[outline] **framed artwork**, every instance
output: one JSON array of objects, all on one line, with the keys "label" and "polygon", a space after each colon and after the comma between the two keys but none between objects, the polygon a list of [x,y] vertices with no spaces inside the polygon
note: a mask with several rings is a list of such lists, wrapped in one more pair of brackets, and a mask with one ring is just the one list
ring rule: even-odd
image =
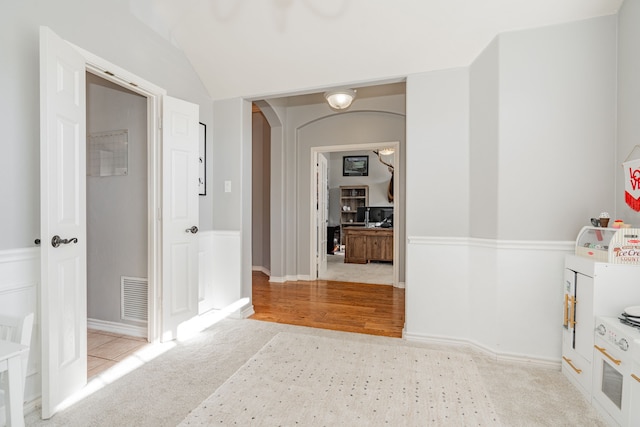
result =
[{"label": "framed artwork", "polygon": [[200,122],[199,137],[199,195],[203,196],[206,195],[206,125]]},{"label": "framed artwork", "polygon": [[343,156],[343,176],[368,176],[368,161],[369,155],[363,156]]}]

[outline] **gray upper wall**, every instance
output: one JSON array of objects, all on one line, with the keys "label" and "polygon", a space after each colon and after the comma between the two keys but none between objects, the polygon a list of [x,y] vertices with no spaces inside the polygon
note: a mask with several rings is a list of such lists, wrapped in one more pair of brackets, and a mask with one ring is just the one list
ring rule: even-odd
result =
[{"label": "gray upper wall", "polygon": [[499,36],[499,87],[498,102],[499,112],[498,175],[498,239],[561,240],[574,240],[582,226],[590,225],[589,219],[604,211],[614,212],[614,163],[616,148],[616,60],[617,28],[615,15],[531,30],[506,33]]},{"label": "gray upper wall", "polygon": [[615,167],[616,175],[616,185],[615,189],[617,217],[635,225],[640,225],[640,215],[627,206],[623,197],[625,182],[628,178],[626,172],[622,170],[621,165],[627,158],[632,159],[640,158],[640,149],[633,151],[636,146],[640,144],[640,27],[640,0],[626,0],[621,8],[618,19],[618,69],[617,130],[618,148]]},{"label": "gray upper wall", "polygon": [[615,212],[613,170],[615,153],[616,33],[616,17],[610,16],[537,29],[501,34],[478,58],[471,67],[470,164],[471,236],[481,238],[545,240],[574,239],[580,228],[602,211]]}]

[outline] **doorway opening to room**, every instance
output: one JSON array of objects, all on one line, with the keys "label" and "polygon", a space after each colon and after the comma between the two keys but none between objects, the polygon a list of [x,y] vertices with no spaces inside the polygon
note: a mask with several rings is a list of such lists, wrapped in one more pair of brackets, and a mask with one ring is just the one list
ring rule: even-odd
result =
[{"label": "doorway opening to room", "polygon": [[[311,262],[312,276],[324,280],[365,283],[399,286],[399,276],[400,254],[399,247],[402,212],[402,200],[398,190],[399,180],[393,178],[399,175],[399,142],[389,142],[312,148],[313,165],[311,182],[314,186],[311,210],[313,235],[311,239]],[[355,162],[366,171],[345,172]]]},{"label": "doorway opening to room", "polygon": [[147,97],[90,72],[86,72],[87,182],[87,379],[97,375],[139,350],[148,343],[148,241],[148,195],[149,191],[148,172],[149,166],[147,120]]},{"label": "doorway opening to room", "polygon": [[[401,337],[404,326],[404,288],[364,283],[355,276],[351,277],[352,282],[324,280],[315,278],[302,280],[285,277],[275,285],[269,281],[271,275],[268,267],[274,256],[277,264],[279,254],[271,254],[269,250],[286,251],[285,245],[274,244],[269,240],[280,238],[269,234],[269,227],[274,220],[278,225],[279,218],[270,218],[271,203],[280,203],[277,199],[271,200],[270,192],[272,171],[281,159],[270,159],[272,130],[269,122],[258,106],[253,105],[252,195],[253,210],[252,229],[252,263],[253,267],[252,282],[252,301],[255,313],[253,319],[287,324],[394,337]],[[321,147],[334,152],[340,159],[350,152],[345,150],[364,150],[370,157],[371,162],[379,162],[372,150],[382,148],[390,143],[377,143],[353,146]],[[316,193],[315,169],[311,163],[300,166],[310,171],[309,195]],[[388,189],[390,175],[386,165],[380,164],[387,174],[382,177],[385,196]],[[318,237],[311,251],[315,262]],[[387,162],[399,164],[395,154]],[[393,265],[389,265],[389,278],[393,275]],[[309,216],[310,224],[315,224],[316,219]],[[363,269],[376,266],[362,264]],[[273,134],[277,137],[280,131],[276,128]],[[314,226],[311,233],[318,232]],[[314,266],[313,275],[317,274]]]}]

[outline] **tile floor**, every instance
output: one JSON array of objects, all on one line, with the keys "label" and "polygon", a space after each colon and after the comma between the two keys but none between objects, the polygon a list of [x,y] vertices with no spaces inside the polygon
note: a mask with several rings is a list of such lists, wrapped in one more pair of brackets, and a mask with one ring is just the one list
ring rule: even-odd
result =
[{"label": "tile floor", "polygon": [[87,369],[87,377],[90,378],[98,374],[115,365],[148,344],[145,338],[133,337],[107,332],[89,329],[87,337],[88,354]]}]

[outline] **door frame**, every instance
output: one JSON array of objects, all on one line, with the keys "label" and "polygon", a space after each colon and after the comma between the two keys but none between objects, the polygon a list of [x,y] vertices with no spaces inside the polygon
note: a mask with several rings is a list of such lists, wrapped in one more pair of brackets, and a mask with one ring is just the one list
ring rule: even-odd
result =
[{"label": "door frame", "polygon": [[[316,189],[317,183],[316,167],[318,160],[318,153],[325,153],[356,151],[365,151],[376,150],[390,147],[394,148],[393,160],[394,168],[394,216],[399,218],[401,213],[398,209],[402,206],[401,194],[399,190],[400,162],[400,141],[392,141],[390,142],[383,142],[326,146],[311,147],[311,161],[309,170],[311,171],[310,186],[310,214],[310,236],[311,248],[309,261],[311,277],[317,278],[318,274],[317,257],[318,246],[317,235],[317,214],[316,207],[318,202]],[[399,255],[400,233],[393,232],[393,287],[399,287]]]},{"label": "door frame", "polygon": [[[327,241],[329,237],[327,234],[329,199],[328,174],[328,159],[324,152],[317,152],[316,155],[317,162],[315,164],[315,175],[316,185],[315,190],[317,202],[314,206],[316,210],[315,220],[316,238],[316,272],[313,278],[318,279],[320,272],[322,266],[326,272],[327,264]],[[324,158],[324,166],[321,167],[320,157]],[[317,237],[324,236],[324,239]]]},{"label": "door frame", "polygon": [[159,87],[69,42],[84,58],[86,66],[86,71],[143,96],[147,99],[147,229],[148,240],[147,245],[148,303],[147,341],[152,342],[157,342],[161,336],[162,305],[160,299],[160,294],[162,276],[161,243],[161,222],[160,214],[162,206],[161,163],[161,104],[163,96],[167,94],[166,90]]}]

